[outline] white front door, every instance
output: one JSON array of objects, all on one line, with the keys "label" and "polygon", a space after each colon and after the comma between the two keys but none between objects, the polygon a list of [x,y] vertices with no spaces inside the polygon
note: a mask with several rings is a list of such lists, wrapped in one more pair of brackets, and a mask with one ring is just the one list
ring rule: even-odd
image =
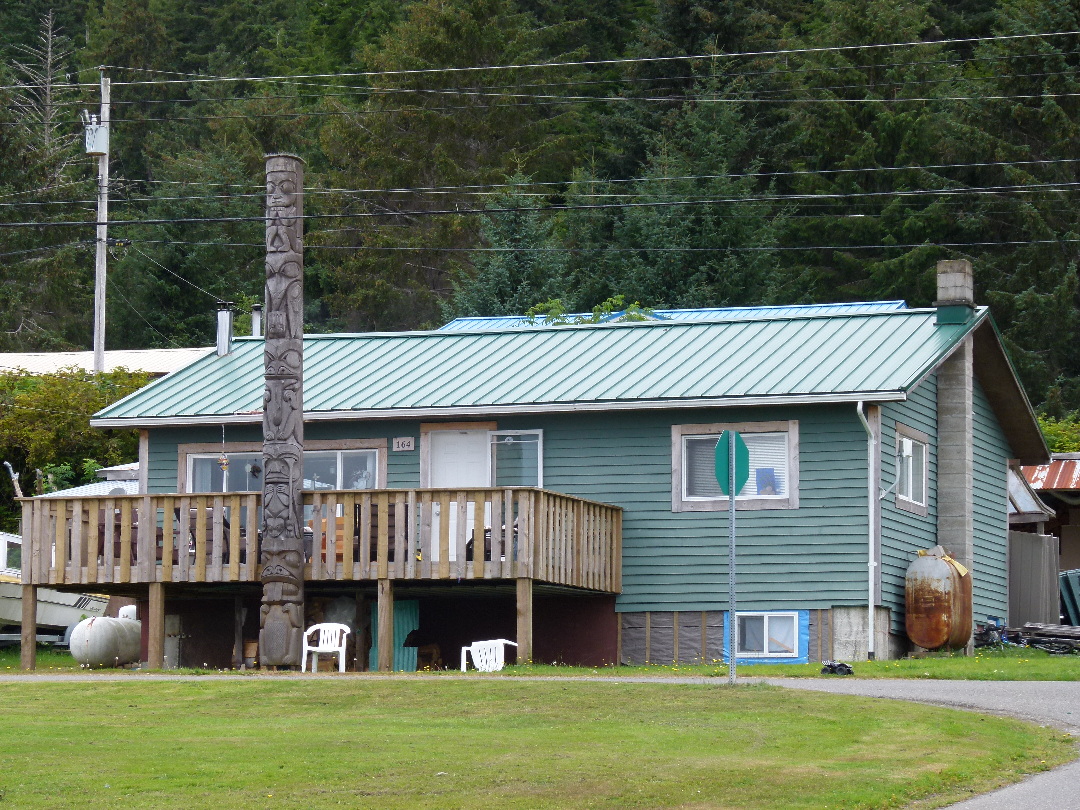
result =
[{"label": "white front door", "polygon": [[[427,433],[429,445],[429,487],[463,489],[490,486],[491,476],[490,433],[485,430],[444,430]],[[432,561],[436,563],[439,559],[438,542],[441,518],[438,504],[434,504],[432,516]],[[455,540],[457,536],[457,511],[455,507],[448,516],[450,541],[449,558],[452,562],[458,558]],[[470,501],[467,505],[466,537],[472,539],[475,527],[474,504]],[[480,549],[483,542],[481,528]]]},{"label": "white front door", "polygon": [[428,434],[430,459],[430,477],[429,486],[439,488],[490,487],[490,466],[489,433],[485,430],[447,430],[443,431],[432,431]]}]

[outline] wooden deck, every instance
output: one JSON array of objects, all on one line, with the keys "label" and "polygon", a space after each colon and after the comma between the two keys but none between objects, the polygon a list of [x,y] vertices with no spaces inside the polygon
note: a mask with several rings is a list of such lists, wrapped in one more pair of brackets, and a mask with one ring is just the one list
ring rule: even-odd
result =
[{"label": "wooden deck", "polygon": [[[533,488],[491,488],[462,490],[429,489],[304,492],[307,581],[529,580],[611,593],[621,590],[621,508]],[[27,585],[112,586],[158,583],[200,583],[258,582],[260,493],[164,494],[86,498],[29,498],[23,500],[23,583]]]}]

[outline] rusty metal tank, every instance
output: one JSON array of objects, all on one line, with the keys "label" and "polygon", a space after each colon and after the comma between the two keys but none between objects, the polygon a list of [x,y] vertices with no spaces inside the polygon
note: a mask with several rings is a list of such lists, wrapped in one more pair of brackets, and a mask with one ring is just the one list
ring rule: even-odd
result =
[{"label": "rusty metal tank", "polygon": [[939,545],[927,551],[920,551],[918,556],[908,567],[905,580],[906,630],[910,639],[915,645],[928,649],[961,649],[970,641],[972,630],[972,575],[966,568],[951,558],[946,550]]}]

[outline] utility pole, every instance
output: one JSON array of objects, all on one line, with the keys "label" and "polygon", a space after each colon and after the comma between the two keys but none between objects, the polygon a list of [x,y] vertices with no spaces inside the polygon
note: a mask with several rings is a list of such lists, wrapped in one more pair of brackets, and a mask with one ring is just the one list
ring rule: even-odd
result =
[{"label": "utility pole", "polygon": [[100,373],[105,370],[104,355],[106,287],[106,269],[109,163],[110,80],[106,76],[102,66],[100,82],[101,103],[99,116],[92,116],[84,111],[86,154],[98,157],[97,217],[96,232],[94,319],[93,347],[94,351],[94,371]]}]

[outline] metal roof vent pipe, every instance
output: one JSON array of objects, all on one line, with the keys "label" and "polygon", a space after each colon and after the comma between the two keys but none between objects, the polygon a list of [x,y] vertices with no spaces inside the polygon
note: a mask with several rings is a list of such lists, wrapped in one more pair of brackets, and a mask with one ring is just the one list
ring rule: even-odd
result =
[{"label": "metal roof vent pipe", "polygon": [[217,356],[225,356],[230,354],[232,350],[234,306],[232,302],[223,302],[218,302],[217,319],[216,350]]},{"label": "metal roof vent pipe", "polygon": [[256,304],[252,306],[251,319],[251,336],[257,338],[262,336],[262,318],[263,308],[261,304]]},{"label": "metal roof vent pipe", "polygon": [[937,300],[933,303],[937,310],[937,324],[965,324],[973,317],[975,309],[973,268],[971,262],[965,259],[939,261],[936,266],[937,276]]}]

